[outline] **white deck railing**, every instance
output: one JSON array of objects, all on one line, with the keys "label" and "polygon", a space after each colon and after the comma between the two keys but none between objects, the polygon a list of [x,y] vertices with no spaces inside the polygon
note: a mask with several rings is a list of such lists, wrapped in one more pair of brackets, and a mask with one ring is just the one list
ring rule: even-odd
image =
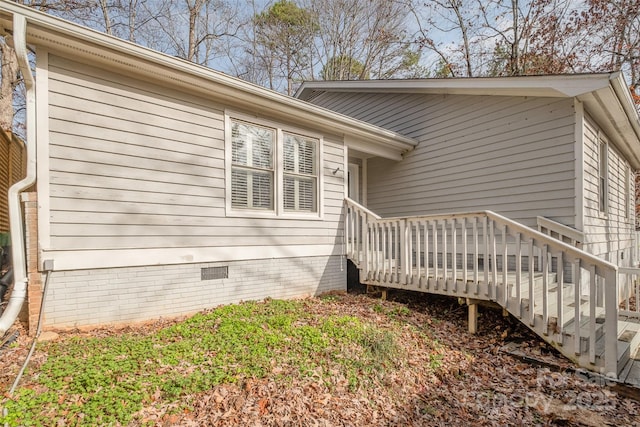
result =
[{"label": "white deck railing", "polygon": [[618,293],[620,314],[629,317],[640,318],[640,268],[628,268],[620,267],[619,270],[620,277],[619,284],[619,295]]},{"label": "white deck railing", "polygon": [[557,222],[545,217],[538,216],[536,220],[537,220],[538,231],[555,238],[577,248],[581,248],[585,240],[584,233],[576,229]]},{"label": "white deck railing", "polygon": [[[575,355],[584,353],[581,342],[586,332],[588,343],[588,358],[591,364],[596,362],[596,340],[604,333],[605,373],[617,373],[618,267],[566,243],[490,211],[467,213],[391,218],[381,218],[350,199],[346,199],[346,239],[348,256],[360,267],[362,280],[368,283],[495,301],[535,328],[547,334],[557,334],[561,346],[563,331],[573,336]],[[603,319],[604,331],[598,330]]]}]

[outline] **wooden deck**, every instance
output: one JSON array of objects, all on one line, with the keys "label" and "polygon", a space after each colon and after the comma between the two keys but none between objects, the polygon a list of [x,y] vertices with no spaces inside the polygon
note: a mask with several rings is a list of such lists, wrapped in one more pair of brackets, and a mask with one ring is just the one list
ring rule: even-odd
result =
[{"label": "wooden deck", "polygon": [[[554,237],[534,230],[491,212],[382,219],[356,203],[347,200],[346,238],[348,255],[360,269],[360,282],[368,285],[444,295],[463,298],[470,306],[470,327],[473,323],[478,301],[491,301],[501,306],[550,344],[581,367],[632,383],[640,377],[640,310],[630,310],[628,301],[640,295],[640,270],[622,269],[566,243],[561,231]],[[619,307],[621,297],[626,298],[626,316],[622,316]]]}]

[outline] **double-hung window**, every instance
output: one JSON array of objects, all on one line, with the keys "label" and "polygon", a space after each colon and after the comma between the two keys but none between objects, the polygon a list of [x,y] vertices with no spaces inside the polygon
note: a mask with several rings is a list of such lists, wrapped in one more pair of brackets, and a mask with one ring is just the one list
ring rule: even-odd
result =
[{"label": "double-hung window", "polygon": [[266,128],[243,122],[235,121],[232,123],[231,136],[232,158],[231,181],[232,207],[237,208],[246,208],[264,210],[274,210],[274,169],[275,133],[273,129]]},{"label": "double-hung window", "polygon": [[283,187],[284,210],[291,212],[317,212],[317,162],[318,140],[297,135],[284,133],[283,154],[284,158],[283,169],[284,189]]},{"label": "double-hung window", "polygon": [[599,138],[599,154],[598,163],[599,187],[598,189],[599,193],[599,210],[604,213],[608,213],[608,144],[603,140]]},{"label": "double-hung window", "polygon": [[227,182],[227,214],[233,216],[301,216],[307,218],[321,218],[320,190],[321,186],[320,164],[322,143],[321,138],[264,121],[227,116],[226,148]]}]

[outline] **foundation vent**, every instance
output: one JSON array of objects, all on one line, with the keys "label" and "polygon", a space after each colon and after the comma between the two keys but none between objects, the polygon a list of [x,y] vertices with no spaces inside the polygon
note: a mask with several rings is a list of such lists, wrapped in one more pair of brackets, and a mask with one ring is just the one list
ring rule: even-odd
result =
[{"label": "foundation vent", "polygon": [[223,266],[219,267],[209,267],[201,269],[201,280],[210,280],[223,279],[228,278],[228,266]]}]

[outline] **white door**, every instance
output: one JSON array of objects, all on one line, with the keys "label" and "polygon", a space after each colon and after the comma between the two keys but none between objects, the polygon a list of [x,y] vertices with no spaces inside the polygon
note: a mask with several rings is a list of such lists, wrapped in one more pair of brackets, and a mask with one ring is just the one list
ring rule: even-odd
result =
[{"label": "white door", "polygon": [[359,203],[361,202],[360,183],[360,166],[357,164],[349,163],[348,168],[348,197],[355,201]]}]

